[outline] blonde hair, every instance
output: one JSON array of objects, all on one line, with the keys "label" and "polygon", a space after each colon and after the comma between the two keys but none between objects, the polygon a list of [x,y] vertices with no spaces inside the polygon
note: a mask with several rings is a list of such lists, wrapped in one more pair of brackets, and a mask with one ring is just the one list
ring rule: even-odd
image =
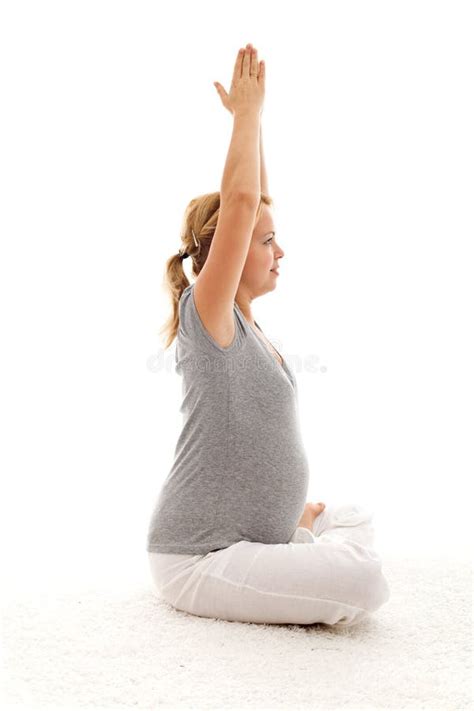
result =
[{"label": "blonde hair", "polygon": [[[180,251],[187,252],[192,261],[192,274],[197,277],[205,263],[216,228],[220,209],[220,192],[215,192],[199,196],[191,200],[185,210],[182,226],[182,245]],[[164,335],[164,347],[165,351],[171,345],[176,337],[179,325],[179,300],[185,288],[190,284],[183,267],[183,260],[177,250],[166,262],[164,273],[163,285],[171,300],[172,313],[158,332]],[[261,214],[264,205],[274,205],[271,197],[261,192],[259,204],[255,219],[255,225]],[[198,246],[196,246],[193,236],[193,230],[197,238]]]}]

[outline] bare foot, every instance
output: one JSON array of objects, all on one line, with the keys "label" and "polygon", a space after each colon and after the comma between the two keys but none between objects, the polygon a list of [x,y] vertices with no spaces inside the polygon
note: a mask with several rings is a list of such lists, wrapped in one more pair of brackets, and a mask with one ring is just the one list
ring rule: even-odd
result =
[{"label": "bare foot", "polygon": [[321,502],[317,503],[310,503],[305,504],[304,512],[298,524],[298,527],[303,527],[312,530],[315,518],[324,510],[325,504]]}]

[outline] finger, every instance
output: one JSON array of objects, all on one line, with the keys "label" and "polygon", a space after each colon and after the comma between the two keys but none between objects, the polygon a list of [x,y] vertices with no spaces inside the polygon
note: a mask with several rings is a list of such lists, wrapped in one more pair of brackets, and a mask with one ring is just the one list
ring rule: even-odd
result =
[{"label": "finger", "polygon": [[218,82],[214,82],[214,84],[216,88],[222,103],[224,107],[232,113],[232,109],[229,102],[229,96],[223,87]]},{"label": "finger", "polygon": [[222,100],[226,99],[228,95],[224,88],[218,82],[214,82],[214,86],[215,86],[219,95],[221,99]]},{"label": "finger", "polygon": [[243,77],[248,78],[250,75],[250,62],[251,50],[249,45],[246,46],[245,52],[243,61],[242,74]]},{"label": "finger", "polygon": [[236,83],[241,77],[242,71],[242,65],[244,54],[244,50],[241,48],[238,53],[234,67],[234,71],[233,76],[232,83]]},{"label": "finger", "polygon": [[263,81],[265,78],[265,64],[263,60],[259,63],[259,70],[258,79]]},{"label": "finger", "polygon": [[250,74],[256,78],[258,77],[258,52],[256,48],[252,48],[251,61],[251,67]]}]

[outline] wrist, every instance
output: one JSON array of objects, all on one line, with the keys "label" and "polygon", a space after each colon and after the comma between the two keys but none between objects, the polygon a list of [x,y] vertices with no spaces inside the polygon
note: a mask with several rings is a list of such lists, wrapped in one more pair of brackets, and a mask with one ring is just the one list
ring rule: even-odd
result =
[{"label": "wrist", "polygon": [[259,110],[251,109],[241,109],[233,112],[234,120],[247,120],[251,121],[260,120],[261,113]]}]

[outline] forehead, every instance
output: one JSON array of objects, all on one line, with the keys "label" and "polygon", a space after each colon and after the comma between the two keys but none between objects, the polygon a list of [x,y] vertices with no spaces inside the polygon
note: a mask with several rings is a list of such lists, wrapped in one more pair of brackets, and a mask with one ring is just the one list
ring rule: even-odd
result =
[{"label": "forehead", "polygon": [[275,226],[272,213],[270,206],[264,204],[262,208],[262,212],[259,219],[256,224],[255,229],[255,236],[260,236],[269,232],[275,231]]}]

